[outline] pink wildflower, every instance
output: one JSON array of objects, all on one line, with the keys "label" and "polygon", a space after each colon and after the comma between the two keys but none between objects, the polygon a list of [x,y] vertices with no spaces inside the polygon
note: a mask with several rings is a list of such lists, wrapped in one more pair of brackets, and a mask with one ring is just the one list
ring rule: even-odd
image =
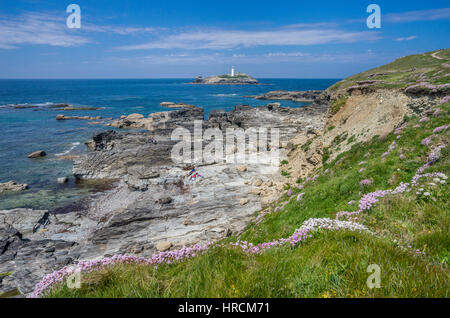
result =
[{"label": "pink wildflower", "polygon": [[442,99],[441,104],[443,104],[449,102],[450,102],[450,96],[446,96]]},{"label": "pink wildflower", "polygon": [[428,137],[422,140],[421,143],[422,145],[427,146],[431,143],[432,137],[431,135],[430,137]]},{"label": "pink wildflower", "polygon": [[439,127],[438,127],[433,130],[433,133],[436,134],[441,133],[439,132],[445,131],[449,126],[450,128],[450,125],[444,125]]},{"label": "pink wildflower", "polygon": [[362,186],[367,186],[372,184],[374,182],[370,179],[365,179],[361,181],[360,184]]}]

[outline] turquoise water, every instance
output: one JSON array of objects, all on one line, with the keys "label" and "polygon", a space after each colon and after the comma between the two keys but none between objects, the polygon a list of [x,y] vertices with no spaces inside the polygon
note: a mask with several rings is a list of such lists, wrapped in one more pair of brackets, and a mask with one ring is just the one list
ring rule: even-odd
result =
[{"label": "turquoise water", "polygon": [[[325,89],[339,80],[335,79],[263,79],[259,81],[264,85],[223,86],[205,85],[189,85],[187,79],[170,79],[118,80],[0,80],[0,129],[1,133],[0,144],[0,183],[13,180],[19,183],[26,183],[30,186],[29,190],[19,193],[0,196],[0,210],[20,207],[54,209],[69,204],[96,189],[92,184],[75,184],[73,177],[67,185],[57,185],[56,178],[64,176],[71,177],[72,161],[59,160],[58,156],[65,154],[76,154],[86,151],[84,142],[90,138],[95,131],[106,129],[104,126],[92,125],[85,121],[76,120],[62,121],[55,121],[56,115],[61,113],[72,116],[97,116],[117,118],[125,114],[140,113],[146,116],[150,113],[169,110],[158,105],[163,101],[180,102],[204,107],[206,115],[213,109],[232,110],[235,105],[244,104],[255,106],[266,105],[269,101],[250,99],[243,96],[260,94],[273,90],[308,90]],[[62,111],[49,106],[62,103],[78,106],[101,107],[97,110]],[[27,154],[36,150],[44,150],[48,153],[45,158],[32,160],[27,158]],[[282,106],[299,107],[303,104],[280,100]],[[34,108],[14,108],[18,105]]]}]

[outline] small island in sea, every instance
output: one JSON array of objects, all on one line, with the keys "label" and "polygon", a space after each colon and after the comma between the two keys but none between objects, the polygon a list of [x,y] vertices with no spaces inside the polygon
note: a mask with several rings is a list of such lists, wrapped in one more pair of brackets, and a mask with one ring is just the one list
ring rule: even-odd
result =
[{"label": "small island in sea", "polygon": [[204,78],[201,76],[196,77],[194,81],[190,84],[198,84],[219,85],[252,85],[259,84],[257,80],[247,74],[240,72],[235,73],[234,67],[232,67],[230,74],[216,75]]}]

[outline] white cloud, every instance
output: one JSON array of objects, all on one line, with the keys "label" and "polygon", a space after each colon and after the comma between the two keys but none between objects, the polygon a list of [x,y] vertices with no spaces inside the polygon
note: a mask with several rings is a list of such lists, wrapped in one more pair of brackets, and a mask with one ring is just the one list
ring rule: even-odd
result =
[{"label": "white cloud", "polygon": [[33,13],[30,13],[15,17],[2,16],[0,27],[0,48],[7,49],[15,48],[20,45],[27,44],[34,44],[67,47],[82,45],[91,42],[88,38],[69,32],[64,19],[57,18],[51,15]]},{"label": "white cloud", "polygon": [[300,23],[283,26],[283,28],[306,28],[304,29],[310,28],[308,29],[315,28],[321,28],[325,27],[329,28],[332,27],[336,27],[340,24],[333,22],[321,22],[317,23]]},{"label": "white cloud", "polygon": [[420,21],[424,21],[443,20],[450,19],[450,8],[441,8],[437,9],[414,11],[410,11],[399,13],[392,13],[382,16],[382,20],[393,23],[399,23]]},{"label": "white cloud", "polygon": [[275,52],[273,53],[268,53],[264,55],[267,57],[300,57],[309,56],[312,54],[300,52]]},{"label": "white cloud", "polygon": [[377,32],[362,32],[346,31],[335,29],[275,29],[277,30],[261,31],[225,30],[211,30],[184,32],[178,34],[174,34],[145,43],[136,45],[122,46],[116,49],[123,50],[171,49],[209,49],[213,50],[230,49],[241,47],[274,46],[293,46],[312,45],[334,43],[350,43],[364,41],[376,40],[380,38]]},{"label": "white cloud", "polygon": [[92,24],[83,24],[82,26],[82,30],[85,31],[93,32],[112,33],[122,35],[128,35],[142,33],[153,33],[162,30],[162,28],[139,27],[112,26],[103,26]]},{"label": "white cloud", "polygon": [[89,32],[94,32],[109,33],[121,35],[129,35],[141,33],[151,33],[162,29],[161,28],[135,27],[99,25],[82,22],[81,29],[71,29],[67,28],[65,16],[39,13],[27,13],[17,16],[11,16],[1,15],[0,32],[0,49],[12,49],[25,44],[38,45],[47,45],[63,47],[70,47],[84,45],[93,41],[87,36]]},{"label": "white cloud", "polygon": [[190,53],[139,56],[123,57],[111,57],[106,60],[109,64],[146,65],[223,65],[234,64],[238,65],[251,64],[261,64],[287,62],[298,63],[348,63],[367,62],[377,60],[382,56],[369,52],[354,53],[350,52],[320,53],[290,52],[272,52],[263,54],[235,54],[227,55],[222,53],[200,54]]},{"label": "white cloud", "polygon": [[395,41],[408,41],[413,40],[417,38],[417,36],[411,35],[413,36],[405,37],[400,37],[395,39]]}]

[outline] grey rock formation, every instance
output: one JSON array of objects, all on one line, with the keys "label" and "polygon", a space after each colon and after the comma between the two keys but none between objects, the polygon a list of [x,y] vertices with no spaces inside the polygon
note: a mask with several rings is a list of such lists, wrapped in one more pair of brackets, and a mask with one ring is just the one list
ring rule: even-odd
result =
[{"label": "grey rock formation", "polygon": [[43,210],[37,210],[18,208],[19,209],[7,210],[0,210],[0,227],[12,227],[18,230],[24,235],[28,235],[32,233],[38,227],[35,227],[41,220],[45,218],[49,211]]},{"label": "grey rock formation", "polygon": [[263,100],[291,100],[297,102],[312,102],[316,100],[320,95],[323,91],[318,90],[310,91],[288,91],[280,90],[278,91],[272,91],[265,93],[261,95],[253,96],[246,96],[248,97]]},{"label": "grey rock formation", "polygon": [[13,227],[0,227],[0,271],[3,275],[0,279],[0,298],[2,294],[9,295],[13,295],[20,294],[25,295],[31,292],[34,288],[35,284],[39,282],[43,275],[58,269],[73,262],[73,257],[69,255],[69,251],[77,244],[74,242],[68,242],[60,240],[51,240],[45,239],[36,241],[32,240],[24,239],[22,233]]},{"label": "grey rock formation", "polygon": [[46,152],[42,150],[37,151],[33,152],[28,155],[28,158],[36,158],[46,156]]},{"label": "grey rock formation", "polygon": [[[252,107],[243,105],[229,112],[213,111],[206,122],[202,108],[189,108],[153,114],[148,118],[129,119],[137,125],[143,124],[148,130],[139,132],[121,131],[105,131],[97,133],[86,144],[90,151],[74,160],[73,173],[77,179],[118,179],[116,187],[94,197],[79,211],[62,214],[50,214],[46,211],[36,211],[21,209],[0,212],[0,273],[13,272],[1,280],[0,292],[16,288],[22,293],[29,293],[34,285],[47,273],[81,259],[90,259],[117,254],[134,254],[142,256],[149,256],[158,250],[220,239],[243,229],[252,218],[252,214],[261,207],[261,188],[272,186],[271,178],[278,173],[279,162],[288,151],[280,149],[281,157],[274,163],[268,150],[262,150],[250,143],[246,153],[249,157],[260,154],[262,161],[241,163],[228,160],[236,150],[223,148],[227,161],[216,161],[209,163],[176,163],[171,160],[171,151],[178,140],[171,140],[171,134],[174,128],[186,128],[195,143],[201,142],[201,150],[209,143],[204,140],[194,140],[194,121],[201,121],[203,130],[214,127],[247,129],[251,127],[280,128],[280,144],[286,144],[298,131],[313,127],[321,128],[326,107],[319,105],[294,109],[279,107]],[[194,167],[201,176],[192,181],[188,173]]]},{"label": "grey rock formation", "polygon": [[28,189],[28,185],[26,184],[17,184],[17,183],[13,181],[11,181],[4,183],[0,183],[0,194],[11,191],[14,192],[18,191],[22,191]]},{"label": "grey rock formation", "polygon": [[64,184],[68,182],[69,179],[66,177],[59,177],[61,178],[57,178],[57,182],[60,184]]}]

